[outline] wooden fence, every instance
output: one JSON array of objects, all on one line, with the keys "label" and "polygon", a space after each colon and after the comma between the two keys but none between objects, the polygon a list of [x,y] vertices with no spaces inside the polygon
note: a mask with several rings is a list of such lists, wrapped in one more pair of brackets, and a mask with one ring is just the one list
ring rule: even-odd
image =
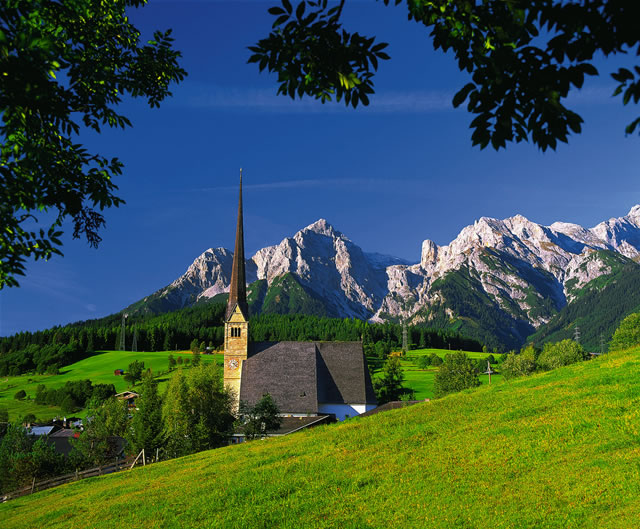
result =
[{"label": "wooden fence", "polygon": [[0,497],[0,502],[4,502],[29,494],[64,484],[69,482],[116,472],[132,468],[137,463],[140,456],[136,457],[131,457],[124,459],[117,459],[114,463],[97,467],[82,471],[55,477],[44,481],[36,482],[34,477],[32,485],[9,493]]}]

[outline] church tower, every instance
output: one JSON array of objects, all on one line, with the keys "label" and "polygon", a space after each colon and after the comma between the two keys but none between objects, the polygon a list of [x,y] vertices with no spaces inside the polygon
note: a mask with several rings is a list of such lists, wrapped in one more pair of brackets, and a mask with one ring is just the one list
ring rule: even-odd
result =
[{"label": "church tower", "polygon": [[242,169],[240,169],[240,184],[236,236],[229,296],[225,317],[224,370],[224,385],[233,392],[235,397],[236,407],[239,403],[240,388],[243,362],[248,358],[248,320],[249,316],[246,298],[246,286],[243,229],[242,186]]}]

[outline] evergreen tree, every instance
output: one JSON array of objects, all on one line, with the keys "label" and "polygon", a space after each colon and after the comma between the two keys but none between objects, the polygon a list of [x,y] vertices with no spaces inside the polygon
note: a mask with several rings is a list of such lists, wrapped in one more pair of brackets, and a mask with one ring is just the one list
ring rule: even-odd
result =
[{"label": "evergreen tree", "polygon": [[127,432],[126,438],[133,454],[145,449],[149,454],[153,451],[162,446],[163,436],[162,411],[162,402],[157,389],[157,383],[153,378],[151,371],[147,371],[144,375],[142,381],[142,386],[140,395],[136,402],[137,409],[133,416],[130,427]]},{"label": "evergreen tree", "polygon": [[164,439],[166,452],[169,457],[179,457],[193,452],[192,433],[192,422],[193,414],[190,408],[189,393],[185,377],[180,368],[171,378],[163,398],[162,414]]},{"label": "evergreen tree", "polygon": [[87,333],[87,340],[86,351],[89,352],[93,352],[95,351],[94,338],[94,334],[92,329],[89,329]]},{"label": "evergreen tree", "polygon": [[374,387],[379,405],[392,401],[399,400],[404,391],[403,385],[404,377],[399,357],[393,356],[388,358],[383,367],[382,376],[374,381]]}]

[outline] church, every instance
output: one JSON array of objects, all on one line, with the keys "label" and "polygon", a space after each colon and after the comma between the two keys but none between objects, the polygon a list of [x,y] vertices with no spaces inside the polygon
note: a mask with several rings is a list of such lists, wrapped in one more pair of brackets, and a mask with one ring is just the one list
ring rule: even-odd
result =
[{"label": "church", "polygon": [[271,395],[284,417],[327,417],[341,420],[359,415],[376,407],[377,403],[361,342],[250,342],[249,337],[249,313],[246,295],[242,194],[242,175],[241,171],[236,237],[229,296],[225,317],[224,370],[224,385],[234,393],[236,408],[241,400],[253,405],[267,393]]}]

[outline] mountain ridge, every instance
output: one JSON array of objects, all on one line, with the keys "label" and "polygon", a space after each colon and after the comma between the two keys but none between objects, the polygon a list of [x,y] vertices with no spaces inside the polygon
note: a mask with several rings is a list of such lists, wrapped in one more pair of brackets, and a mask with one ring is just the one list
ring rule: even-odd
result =
[{"label": "mountain ridge", "polygon": [[[429,239],[423,240],[419,262],[413,263],[388,255],[365,252],[323,217],[276,244],[260,249],[246,262],[247,284],[266,280],[266,290],[260,298],[269,300],[269,307],[254,302],[254,310],[283,311],[276,307],[278,296],[268,294],[275,281],[293,311],[300,311],[312,306],[315,314],[325,311],[326,315],[357,318],[375,321],[405,321],[415,324],[437,324],[449,327],[470,326],[463,319],[475,319],[466,312],[483,313],[488,320],[479,324],[502,329],[493,345],[512,348],[522,344],[528,335],[547,323],[576,298],[578,292],[597,278],[613,274],[623,265],[635,270],[640,259],[640,205],[636,205],[624,216],[604,221],[591,228],[565,222],[555,222],[549,226],[538,224],[521,215],[500,219],[482,217],[464,228],[448,245],[439,246]],[[233,253],[226,248],[209,248],[194,260],[185,273],[170,284],[128,307],[127,311],[164,311],[206,301],[228,291]],[[292,276],[284,282],[280,279],[286,275]],[[306,298],[298,303],[296,295]]]}]

